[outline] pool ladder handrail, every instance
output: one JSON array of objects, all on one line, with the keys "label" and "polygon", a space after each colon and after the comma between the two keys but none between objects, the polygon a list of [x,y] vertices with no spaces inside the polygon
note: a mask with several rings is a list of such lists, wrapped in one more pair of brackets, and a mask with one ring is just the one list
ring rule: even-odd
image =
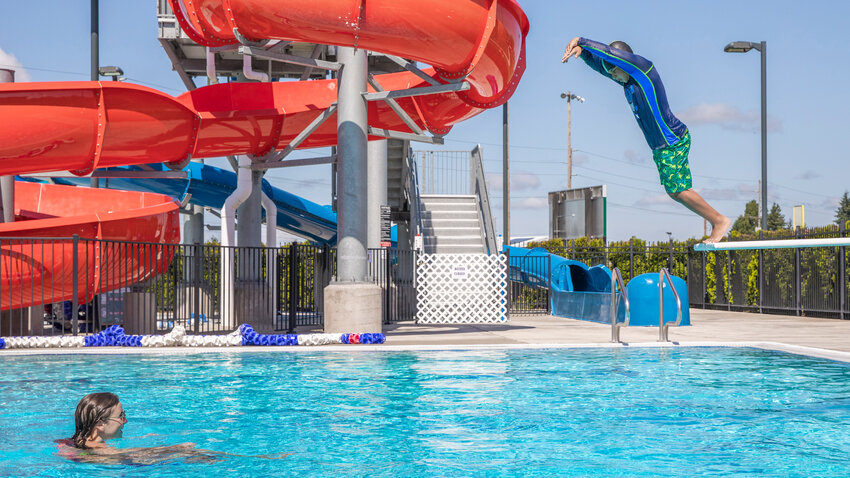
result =
[{"label": "pool ladder handrail", "polygon": [[667,268],[662,268],[659,274],[658,286],[659,296],[659,342],[669,342],[668,333],[669,323],[664,323],[663,300],[663,288],[665,277],[670,287],[676,300],[677,308],[677,315],[676,322],[672,325],[677,327],[680,326],[682,318],[682,305],[680,297],[672,281],[672,278]]},{"label": "pool ladder handrail", "polygon": [[[628,327],[630,320],[630,305],[627,292],[622,279],[622,276],[619,269],[615,267],[612,272],[611,277],[611,316],[612,332],[611,343],[620,343],[620,327]],[[625,315],[623,323],[618,323],[617,318],[618,307],[616,301],[616,291],[618,285],[624,301],[625,309]]]}]

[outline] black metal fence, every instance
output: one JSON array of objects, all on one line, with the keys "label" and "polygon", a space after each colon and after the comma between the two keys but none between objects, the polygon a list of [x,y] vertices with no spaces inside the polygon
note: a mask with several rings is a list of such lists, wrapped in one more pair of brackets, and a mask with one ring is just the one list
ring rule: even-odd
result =
[{"label": "black metal fence", "polygon": [[[696,252],[690,245],[669,243],[644,244],[640,242],[604,246],[580,246],[571,241],[564,241],[554,252],[590,266],[601,264],[620,269],[625,282],[643,273],[656,273],[664,266],[674,275],[684,278],[688,285],[688,300],[691,307],[845,319],[850,318],[850,267],[846,259],[846,247],[821,247],[789,249],[743,250],[715,252]],[[528,305],[541,303],[532,299],[548,292],[523,285],[522,279],[512,270],[512,313],[546,313],[541,306]],[[827,227],[808,231],[800,230],[785,235],[773,234],[769,239],[818,238],[848,237],[844,227]]]},{"label": "black metal fence", "polygon": [[509,312],[513,314],[530,315],[551,314],[550,296],[551,284],[547,278],[551,276],[551,260],[549,256],[519,256],[517,257],[509,257],[509,284],[508,288],[510,308]]},{"label": "black metal fence", "polygon": [[[112,241],[89,240],[76,238],[0,238],[0,336],[29,335],[58,335],[96,332],[114,324],[122,325],[128,334],[164,334],[178,324],[195,333],[219,333],[231,331],[240,323],[249,323],[258,330],[290,331],[299,326],[323,326],[323,292],[336,273],[336,249],[300,244],[292,244],[274,248],[225,248],[216,244],[170,245]],[[413,319],[416,313],[414,271],[417,253],[388,249],[368,250],[370,276],[383,290],[383,322],[388,323]],[[232,267],[222,268],[222,256],[232,257]],[[221,287],[230,279],[234,287]]]}]

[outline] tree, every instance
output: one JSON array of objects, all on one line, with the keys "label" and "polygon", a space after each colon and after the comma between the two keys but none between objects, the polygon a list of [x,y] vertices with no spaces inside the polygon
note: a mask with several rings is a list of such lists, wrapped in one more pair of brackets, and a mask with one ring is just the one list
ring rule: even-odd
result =
[{"label": "tree", "polygon": [[835,221],[837,225],[846,224],[850,219],[850,198],[847,191],[845,191],[839,203],[839,205],[836,211],[836,219]]},{"label": "tree", "polygon": [[785,228],[787,226],[787,222],[783,214],[782,214],[780,206],[774,202],[767,217],[767,230],[774,231]]},{"label": "tree", "polygon": [[758,205],[755,200],[751,200],[746,204],[744,214],[736,219],[733,225],[732,230],[742,234],[753,235],[758,222]]}]

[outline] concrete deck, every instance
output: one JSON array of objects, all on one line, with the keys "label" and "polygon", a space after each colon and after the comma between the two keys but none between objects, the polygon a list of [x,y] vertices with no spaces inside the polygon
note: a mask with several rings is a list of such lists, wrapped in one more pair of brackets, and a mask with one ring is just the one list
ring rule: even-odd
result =
[{"label": "concrete deck", "polygon": [[[611,344],[611,325],[569,319],[547,315],[514,315],[506,325],[417,325],[413,321],[383,326],[388,339],[384,345],[329,345],[318,347],[233,347],[226,350],[237,352],[365,351],[413,350],[437,350],[467,348],[631,347],[720,346],[756,347],[818,357],[850,363],[850,320],[828,319],[691,309],[691,326],[668,329],[670,342],[658,343],[658,327],[630,327],[620,329],[621,344]],[[21,349],[3,350],[3,355],[64,354],[181,354],[222,352],[222,348],[192,347],[139,348],[113,347],[96,347],[80,349]],[[298,327],[297,334],[322,333],[320,328]],[[281,333],[269,330],[262,333]]]},{"label": "concrete deck", "polygon": [[[681,345],[711,342],[730,344],[751,344],[757,342],[773,342],[798,347],[809,347],[838,352],[842,355],[850,354],[850,320],[828,319],[691,309],[691,326],[669,329],[669,340]],[[545,315],[513,315],[508,325],[449,325],[435,326],[417,325],[411,322],[385,326],[387,345],[412,346],[512,345],[555,344],[606,344],[610,342],[611,329],[609,325]],[[621,342],[634,345],[658,342],[658,327],[621,327]]]}]

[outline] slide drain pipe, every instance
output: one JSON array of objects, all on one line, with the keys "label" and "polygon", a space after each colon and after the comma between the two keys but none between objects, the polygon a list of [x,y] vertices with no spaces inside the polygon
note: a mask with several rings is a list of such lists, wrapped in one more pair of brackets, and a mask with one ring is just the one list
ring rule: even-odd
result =
[{"label": "slide drain pipe", "polygon": [[248,199],[252,192],[252,179],[251,160],[245,156],[240,156],[238,161],[237,186],[233,193],[226,199],[221,211],[222,228],[221,279],[221,306],[222,324],[227,329],[235,328],[236,324],[234,310],[234,294],[235,290],[234,271],[234,263],[236,239],[236,211],[239,206]]}]

